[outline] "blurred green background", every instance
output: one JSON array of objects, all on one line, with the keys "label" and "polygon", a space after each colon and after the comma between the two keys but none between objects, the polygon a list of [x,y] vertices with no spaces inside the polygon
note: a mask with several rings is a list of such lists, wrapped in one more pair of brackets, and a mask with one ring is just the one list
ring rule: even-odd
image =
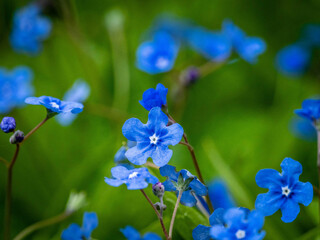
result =
[{"label": "blurred green background", "polygon": [[[48,95],[61,98],[77,78],[84,78],[93,89],[84,110],[70,127],[62,127],[53,119],[47,123],[23,145],[14,170],[13,186],[12,235],[16,234],[30,224],[55,215],[63,211],[71,190],[86,190],[89,204],[63,223],[37,231],[26,239],[59,239],[62,230],[73,222],[81,224],[83,211],[95,211],[99,218],[99,227],[92,233],[95,239],[124,239],[119,229],[130,224],[142,232],[151,231],[161,234],[160,226],[155,215],[139,191],[128,191],[125,186],[114,188],[104,183],[104,176],[110,176],[110,169],[114,166],[113,157],[125,139],[120,132],[126,118],[137,117],[146,123],[148,113],[138,102],[147,88],[154,87],[159,81],[169,88],[169,108],[171,113],[184,128],[197,154],[205,179],[210,180],[218,175],[226,180],[238,204],[252,209],[257,194],[266,191],[257,187],[254,178],[260,168],[274,168],[280,171],[280,164],[284,157],[290,157],[301,162],[304,169],[301,179],[317,185],[316,160],[316,143],[299,140],[291,134],[288,127],[294,109],[300,108],[302,100],[319,93],[319,55],[314,57],[314,61],[308,72],[303,78],[291,79],[277,73],[274,66],[274,57],[279,49],[297,40],[304,23],[319,23],[320,1],[313,0],[307,1],[292,0],[272,1],[237,0],[159,1],[108,1],[68,0],[54,1],[55,11],[48,13],[53,22],[53,30],[49,39],[45,41],[42,53],[35,58],[14,53],[9,44],[10,20],[15,9],[27,5],[27,1],[3,0],[1,4],[0,66],[11,69],[18,65],[27,65],[33,69],[36,96]],[[135,52],[145,32],[151,25],[155,17],[163,13],[170,13],[179,17],[188,18],[210,29],[220,29],[223,19],[230,18],[249,35],[262,37],[267,42],[267,51],[259,59],[257,65],[251,65],[241,60],[223,67],[203,78],[186,90],[185,94],[178,99],[173,90],[179,72],[191,65],[200,66],[207,61],[192,51],[184,50],[180,52],[173,73],[151,76],[135,68]],[[266,240],[315,239],[312,230],[318,222],[316,198],[309,207],[301,207],[301,213],[293,223],[287,224],[281,222],[279,212],[265,219]],[[46,116],[43,107],[27,106],[21,109],[15,109],[10,115],[16,118],[18,128],[27,133]],[[181,207],[175,226],[174,239],[192,239],[191,231],[200,221],[190,213],[184,215]],[[195,173],[189,153],[184,146],[175,146],[171,163],[179,169],[186,168]],[[6,176],[5,166],[0,165],[0,225],[2,226]],[[15,147],[8,144],[8,135],[0,134],[0,156],[11,159]],[[108,29],[105,23],[105,15],[115,10],[124,19],[109,18]],[[169,199],[165,220],[167,225],[171,215],[173,201]],[[149,188],[145,191],[156,201]]]}]

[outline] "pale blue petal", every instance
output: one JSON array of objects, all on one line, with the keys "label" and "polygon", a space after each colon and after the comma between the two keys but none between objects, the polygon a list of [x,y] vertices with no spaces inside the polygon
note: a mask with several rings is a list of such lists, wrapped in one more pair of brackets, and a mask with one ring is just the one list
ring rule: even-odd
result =
[{"label": "pale blue petal", "polygon": [[273,214],[278,210],[280,209],[284,201],[284,200],[281,193],[277,193],[270,191],[268,193],[260,194],[257,197],[257,198],[255,202],[255,208],[259,211],[265,216],[269,216]]},{"label": "pale blue petal", "polygon": [[212,227],[211,226],[210,233],[211,237],[214,238],[221,239],[225,240],[226,239],[230,239],[226,237],[228,237],[228,233],[226,229],[223,225],[216,225]]},{"label": "pale blue petal", "polygon": [[224,215],[226,211],[226,210],[222,208],[217,208],[219,209],[215,209],[215,210],[211,215],[209,218],[209,221],[211,226],[219,224],[224,225],[225,223],[224,219]]},{"label": "pale blue petal", "polygon": [[119,179],[123,179],[127,178],[130,173],[130,171],[126,168],[122,166],[116,166],[111,169],[111,173],[114,178]]},{"label": "pale blue petal", "polygon": [[83,218],[82,232],[84,236],[85,236],[88,240],[91,235],[91,232],[95,229],[97,228],[98,224],[98,218],[96,213],[94,212],[88,213],[90,212],[85,212]]},{"label": "pale blue petal", "polygon": [[138,143],[137,146],[131,148],[126,151],[125,155],[130,162],[136,165],[141,165],[145,163],[146,163],[147,160],[149,156],[150,158],[154,150],[153,147],[148,144],[140,143]]},{"label": "pale blue petal", "polygon": [[128,119],[124,124],[122,128],[122,132],[125,137],[129,140],[137,142],[146,141],[144,140],[148,141],[150,136],[148,135],[147,131],[148,131],[146,126],[138,119],[134,118],[130,118],[132,119]]},{"label": "pale blue petal", "polygon": [[166,146],[162,145],[158,145],[154,150],[152,153],[151,158],[152,158],[154,163],[158,166],[161,167],[167,164],[170,160],[172,156],[173,152],[173,151]]},{"label": "pale blue petal", "polygon": [[124,182],[123,180],[113,179],[112,179],[105,177],[105,182],[109,185],[116,187],[117,187],[123,184]]},{"label": "pale blue petal", "polygon": [[25,103],[35,105],[40,105],[40,103],[39,98],[35,97],[29,97],[25,99]]},{"label": "pale blue petal", "polygon": [[225,222],[229,227],[236,226],[240,223],[242,223],[246,218],[246,213],[243,209],[239,208],[231,208],[226,211],[224,215],[224,220]]},{"label": "pale blue petal", "polygon": [[147,187],[148,187],[148,183],[146,182],[144,178],[135,178],[131,180],[128,180],[127,184],[126,182],[127,186],[127,189],[130,190],[134,190],[143,189]]},{"label": "pale blue petal", "polygon": [[182,126],[177,123],[175,123],[167,127],[167,131],[168,130],[167,134],[161,137],[162,143],[162,144],[167,145],[173,145],[173,146],[179,143],[181,140],[183,136],[184,131],[182,127]]},{"label": "pale blue petal", "polygon": [[247,221],[248,221],[248,227],[251,231],[252,230],[254,229],[258,231],[263,227],[264,223],[264,216],[259,212],[255,210],[254,210],[249,213]]},{"label": "pale blue petal", "polygon": [[163,113],[159,107],[154,107],[156,108],[152,108],[150,112],[149,112],[147,125],[148,129],[152,129],[157,136],[159,136],[161,132],[166,126],[168,123],[168,117]]},{"label": "pale blue petal", "polygon": [[203,225],[198,225],[192,232],[193,239],[196,240],[209,240],[211,239],[210,232],[210,228],[212,227],[208,227]]}]

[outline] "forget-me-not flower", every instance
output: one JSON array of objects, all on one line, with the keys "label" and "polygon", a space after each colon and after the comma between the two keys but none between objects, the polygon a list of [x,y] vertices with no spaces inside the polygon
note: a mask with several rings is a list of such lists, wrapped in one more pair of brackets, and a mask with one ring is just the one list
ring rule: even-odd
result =
[{"label": "forget-me-not flower", "polygon": [[24,100],[28,104],[37,105],[41,105],[45,107],[47,109],[48,113],[48,117],[51,117],[58,114],[63,113],[68,113],[77,114],[83,111],[83,105],[80,103],[74,102],[70,102],[62,101],[56,98],[48,96],[42,96],[40,97],[29,97]]},{"label": "forget-me-not flower", "polygon": [[33,74],[30,68],[23,66],[19,66],[10,71],[4,68],[0,68],[0,114],[4,114],[10,112],[13,108],[17,107],[21,107],[25,105],[24,101],[26,97],[32,96],[34,89],[32,85]]},{"label": "forget-me-not flower", "polygon": [[161,240],[161,237],[154,233],[147,233],[142,236],[140,234],[136,229],[131,226],[126,226],[125,228],[121,229],[120,230],[126,238],[128,240]]},{"label": "forget-me-not flower", "polygon": [[197,177],[193,175],[188,171],[184,169],[178,172],[176,172],[176,168],[173,166],[167,165],[160,168],[160,174],[163,176],[167,177],[167,179],[163,184],[165,188],[165,191],[172,191],[177,193],[175,194],[178,194],[178,190],[174,184],[178,183],[178,179],[180,174],[182,175],[184,181],[189,180],[191,180],[188,186],[188,190],[183,191],[181,199],[181,203],[186,206],[193,207],[197,202],[197,200],[194,195],[205,196],[207,193],[207,187],[200,182],[197,178]]},{"label": "forget-me-not flower", "polygon": [[51,21],[47,18],[41,15],[41,10],[39,6],[35,4],[31,4],[21,9],[20,9],[15,13],[13,21],[13,29],[11,34],[10,39],[11,44],[15,51],[20,53],[35,54],[39,53],[42,47],[42,41],[46,39],[50,34],[52,26]]},{"label": "forget-me-not flower", "polygon": [[296,117],[291,120],[289,128],[293,135],[299,138],[309,141],[316,141],[317,137],[317,133],[315,128],[311,121],[310,120],[298,117]]},{"label": "forget-me-not flower", "polygon": [[96,213],[92,212],[91,213],[85,212],[83,218],[83,222],[81,227],[77,224],[72,223],[74,224],[69,225],[69,227],[62,232],[61,238],[64,240],[77,240],[90,239],[92,231],[98,226],[98,219]]},{"label": "forget-me-not flower", "polygon": [[151,88],[145,91],[143,94],[142,100],[139,101],[139,102],[145,109],[149,111],[154,107],[159,107],[161,108],[166,105],[166,99],[168,91],[168,90],[163,84],[159,83],[158,85],[157,83],[156,89]]},{"label": "forget-me-not flower", "polygon": [[172,68],[176,59],[178,53],[179,47],[177,43],[172,36],[167,33],[163,31],[159,31],[154,34],[153,40],[144,42],[138,47],[136,55],[137,61],[137,67],[141,70],[150,74],[155,74],[170,71]]},{"label": "forget-me-not flower", "polygon": [[[90,87],[86,81],[79,79],[73,85],[71,89],[67,91],[63,98],[63,101],[72,102],[84,103],[90,94]],[[65,113],[59,114],[56,118],[59,124],[63,126],[67,126],[71,124],[75,119],[77,115],[73,114],[69,112],[70,113]]]},{"label": "forget-me-not flower", "polygon": [[112,177],[114,178],[109,178],[105,177],[105,182],[110,185],[116,187],[117,187],[123,184],[126,184],[128,189],[131,190],[143,189],[147,187],[149,183],[154,184],[158,182],[157,178],[150,174],[147,168],[141,168],[127,169],[126,167],[122,166],[117,166],[111,169]]},{"label": "forget-me-not flower", "polygon": [[151,109],[148,116],[148,120],[147,124],[143,124],[139,119],[133,118],[127,120],[124,124],[122,130],[124,136],[129,140],[137,142],[137,145],[127,150],[126,154],[125,154],[129,161],[136,165],[141,165],[145,163],[150,156],[156,165],[160,167],[166,165],[171,158],[173,153],[171,149],[168,148],[169,145],[175,145],[179,143],[182,138],[183,134],[183,129],[177,122],[167,127],[168,121],[168,117],[163,113],[159,107],[156,107]]},{"label": "forget-me-not flower", "polygon": [[312,202],[313,196],[313,187],[311,183],[304,183],[299,181],[299,177],[302,172],[302,165],[298,162],[290,158],[286,158],[281,162],[282,174],[273,169],[264,169],[259,171],[256,176],[256,182],[259,187],[270,189],[268,193],[260,194],[257,197],[255,204],[256,209],[266,216],[270,216],[280,209],[282,213],[282,221],[287,223],[295,220],[300,211],[299,203],[308,206]]},{"label": "forget-me-not flower", "polygon": [[14,131],[16,127],[16,123],[14,118],[12,117],[4,117],[1,122],[0,125],[1,130],[5,133],[13,132]]},{"label": "forget-me-not flower", "polygon": [[298,109],[294,111],[297,115],[310,121],[314,124],[317,125],[320,118],[320,99],[307,99],[303,101],[302,105],[302,109]]}]

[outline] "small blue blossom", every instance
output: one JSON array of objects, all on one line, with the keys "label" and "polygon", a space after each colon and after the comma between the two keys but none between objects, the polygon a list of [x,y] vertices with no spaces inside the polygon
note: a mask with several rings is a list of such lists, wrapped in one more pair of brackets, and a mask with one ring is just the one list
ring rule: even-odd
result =
[{"label": "small blue blossom", "polygon": [[277,68],[282,74],[293,77],[298,77],[305,73],[310,62],[311,58],[311,53],[310,49],[305,47],[305,46],[298,44],[293,44],[284,48],[279,51],[276,57],[276,66]]},{"label": "small blue blossom", "polygon": [[142,238],[139,232],[134,228],[131,226],[126,226],[125,228],[121,229],[120,230],[124,236],[125,236],[127,240],[161,240],[161,236],[160,238],[157,234],[151,233],[146,233]]},{"label": "small blue blossom", "polygon": [[13,29],[10,37],[10,41],[12,46],[16,52],[23,53],[31,54],[33,55],[39,53],[42,48],[42,41],[46,39],[50,34],[52,28],[51,23],[49,19],[41,15],[41,11],[40,7],[35,4],[31,4],[21,9],[20,9],[15,13],[13,21]]},{"label": "small blue blossom", "polygon": [[291,120],[290,125],[289,127],[293,135],[301,139],[303,139],[309,141],[316,141],[317,137],[317,133],[315,128],[311,122],[307,119],[301,118],[296,117]]},{"label": "small blue blossom", "polygon": [[[63,101],[72,102],[77,102],[82,103],[86,101],[90,94],[90,87],[86,81],[79,79],[73,85],[71,89],[67,91],[63,98]],[[63,126],[67,126],[71,124],[75,119],[77,115],[73,114],[69,112],[70,113],[65,113],[59,114],[56,118],[57,121]]]},{"label": "small blue blossom", "polygon": [[72,223],[74,224],[69,225],[69,227],[62,232],[61,239],[64,240],[77,240],[90,239],[92,231],[97,228],[98,224],[98,219],[96,213],[92,212],[91,213],[85,212],[83,218],[82,228],[77,224]]},{"label": "small blue blossom", "polygon": [[171,70],[173,66],[177,56],[179,47],[176,41],[167,33],[163,31],[159,31],[154,34],[153,40],[142,43],[137,50],[136,56],[137,60],[137,67],[141,70],[150,74],[155,74],[165,72],[167,72]]},{"label": "small blue blossom", "polygon": [[30,96],[34,93],[34,89],[31,83],[32,83],[33,75],[31,69],[23,66],[19,66],[10,71],[4,68],[0,68],[0,114],[4,114],[10,112],[13,108],[17,107],[21,107],[25,105],[24,101],[26,97]]},{"label": "small blue blossom", "polygon": [[168,117],[163,113],[159,107],[156,107],[151,109],[148,116],[148,120],[147,124],[143,124],[139,119],[133,118],[127,120],[124,124],[122,130],[123,135],[129,140],[137,142],[137,145],[127,150],[126,154],[125,154],[129,161],[136,165],[141,165],[145,163],[150,156],[156,165],[160,167],[166,165],[171,158],[173,153],[171,149],[168,148],[169,145],[175,145],[179,143],[182,138],[183,134],[183,129],[177,122],[167,127],[168,121]]},{"label": "small blue blossom", "polygon": [[184,182],[188,179],[194,179],[190,182],[189,186],[189,190],[184,191],[181,198],[181,203],[186,206],[193,207],[197,202],[196,198],[195,198],[194,194],[201,196],[205,196],[206,195],[208,191],[206,186],[201,183],[197,178],[197,177],[193,175],[188,171],[184,169],[179,172],[176,172],[176,168],[172,166],[168,165],[161,167],[160,168],[160,174],[163,176],[167,177],[167,179],[163,184],[165,188],[165,191],[172,191],[177,193],[178,195],[178,191],[173,182],[177,183],[180,174],[182,175]]},{"label": "small blue blossom", "polygon": [[270,216],[280,209],[282,213],[282,221],[287,223],[295,220],[300,211],[299,203],[308,206],[312,202],[313,196],[313,187],[311,183],[304,183],[299,181],[299,177],[302,172],[302,165],[298,162],[290,158],[285,158],[281,164],[282,172],[281,174],[277,171],[273,169],[264,169],[259,171],[256,176],[256,182],[259,187],[270,189],[268,193],[258,195],[255,204],[256,209],[266,216]]},{"label": "small blue blossom", "polygon": [[74,102],[68,102],[62,101],[56,98],[48,96],[42,96],[40,97],[31,97],[24,99],[27,104],[37,105],[41,105],[45,107],[47,109],[48,113],[58,114],[63,113],[69,113],[76,114],[82,112],[84,106],[80,103]]},{"label": "small blue blossom", "polygon": [[302,109],[298,109],[294,111],[297,115],[310,121],[314,124],[317,124],[320,118],[320,100],[318,99],[307,99],[303,101],[302,105]]},{"label": "small blue blossom", "polygon": [[139,102],[145,109],[149,111],[154,107],[159,107],[161,108],[166,105],[166,99],[168,91],[168,90],[163,84],[159,83],[156,88],[156,89],[151,88],[147,90],[143,93],[143,98]]},{"label": "small blue blossom", "polygon": [[150,174],[147,168],[141,168],[127,169],[126,167],[122,166],[117,166],[111,169],[112,177],[114,178],[109,178],[105,177],[105,182],[110,185],[116,187],[117,187],[123,184],[126,184],[128,189],[131,190],[143,189],[147,187],[149,183],[154,184],[158,182],[157,178]]},{"label": "small blue blossom", "polygon": [[12,117],[4,117],[1,122],[0,125],[1,130],[5,133],[13,132],[14,131],[16,127],[16,123],[14,118]]}]

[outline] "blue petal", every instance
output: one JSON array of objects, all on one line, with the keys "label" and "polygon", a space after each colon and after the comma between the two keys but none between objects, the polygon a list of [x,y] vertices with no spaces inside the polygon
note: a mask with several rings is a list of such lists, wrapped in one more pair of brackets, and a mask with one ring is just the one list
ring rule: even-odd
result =
[{"label": "blue petal", "polygon": [[278,187],[282,185],[281,178],[281,176],[279,172],[273,169],[261,169],[257,174],[255,178],[256,182],[259,187],[264,188]]},{"label": "blue petal", "polygon": [[162,107],[162,103],[160,97],[157,93],[156,90],[151,88],[151,89],[146,90],[143,94],[143,99],[138,102],[145,108],[145,109],[149,111],[154,107]]},{"label": "blue petal", "polygon": [[64,240],[81,240],[82,238],[82,232],[80,226],[76,224],[70,224],[68,228],[63,231],[61,237]]},{"label": "blue petal", "polygon": [[237,48],[238,53],[243,59],[252,64],[256,62],[259,55],[265,52],[266,48],[266,44],[265,43],[262,39],[255,37],[248,37],[243,40],[243,41]]},{"label": "blue petal", "polygon": [[177,123],[175,123],[167,127],[167,131],[168,130],[167,134],[161,137],[162,143],[162,144],[167,145],[173,145],[173,146],[179,143],[181,140],[183,136],[184,131],[182,127],[182,126]]},{"label": "blue petal", "polygon": [[192,234],[194,240],[209,240],[211,239],[210,232],[210,227],[209,227],[202,225],[198,225],[197,227],[193,229]]},{"label": "blue petal", "polygon": [[211,226],[219,224],[224,225],[225,223],[224,219],[224,215],[226,212],[226,210],[222,208],[218,208],[217,210],[216,208],[214,212],[213,212],[209,218],[209,221]]},{"label": "blue petal", "polygon": [[145,141],[143,140],[149,139],[149,136],[147,132],[148,131],[146,126],[138,119],[134,118],[130,118],[132,119],[128,119],[124,124],[122,128],[122,132],[123,134],[128,140],[138,142]]},{"label": "blue petal", "polygon": [[299,162],[294,160],[290,158],[285,158],[282,162],[280,166],[283,171],[282,175],[290,182],[292,181],[294,182],[299,180],[299,176],[301,175],[302,171],[302,166]]},{"label": "blue petal", "polygon": [[84,236],[88,239],[90,238],[91,234],[92,231],[97,228],[98,224],[98,218],[96,213],[94,212],[88,213],[90,212],[85,212],[84,215],[83,219],[82,232]]},{"label": "blue petal", "polygon": [[131,148],[126,151],[125,155],[129,161],[136,165],[141,165],[145,163],[146,163],[147,160],[149,156],[150,158],[154,150],[152,146],[148,143],[138,143],[137,146]]},{"label": "blue petal", "polygon": [[164,188],[165,186],[165,191],[176,191],[177,190],[173,183],[169,180],[165,180],[167,181],[163,182]]},{"label": "blue petal", "polygon": [[112,176],[117,179],[123,179],[127,178],[130,172],[129,173],[128,169],[122,166],[116,166],[111,169]]},{"label": "blue petal", "polygon": [[298,117],[300,118],[293,118],[290,123],[290,125],[289,127],[294,136],[299,137],[297,138],[303,139],[309,141],[316,141],[317,139],[317,133],[315,128],[312,123],[309,119],[302,118]]},{"label": "blue petal", "polygon": [[291,222],[295,220],[300,211],[300,208],[298,203],[293,200],[289,198],[288,198],[282,206],[281,208],[282,216],[281,220],[286,223],[287,223]]},{"label": "blue petal", "polygon": [[211,226],[210,233],[210,234],[212,238],[221,239],[231,239],[227,237],[230,237],[226,229],[223,225],[216,225],[212,227]]},{"label": "blue petal", "polygon": [[221,179],[215,179],[215,180],[208,184],[208,191],[209,197],[212,203],[214,208],[217,209],[219,208],[228,209],[236,206],[235,202],[225,182]]},{"label": "blue petal", "polygon": [[40,105],[39,98],[35,97],[29,97],[25,99],[25,103],[35,105]]},{"label": "blue petal", "polygon": [[263,227],[264,223],[264,216],[259,212],[255,210],[254,210],[249,213],[247,221],[248,221],[248,228],[251,230],[256,230],[258,231]]},{"label": "blue petal", "polygon": [[313,187],[311,183],[307,182],[308,183],[297,182],[292,190],[292,200],[293,200],[306,206],[307,206],[312,202],[313,198]]},{"label": "blue petal", "polygon": [[243,209],[239,208],[231,208],[227,210],[226,211],[224,215],[224,220],[227,226],[228,225],[230,227],[237,226],[237,225],[242,223],[246,218],[246,213]]},{"label": "blue petal", "polygon": [[133,178],[135,179],[128,180],[127,184],[126,182],[127,188],[129,190],[136,190],[143,189],[147,187],[148,187],[148,184],[145,180],[145,178]]},{"label": "blue petal", "polygon": [[284,201],[284,200],[282,197],[282,193],[277,193],[270,191],[267,193],[263,194],[259,194],[255,202],[255,208],[259,211],[265,216],[269,216],[273,214],[278,210],[280,209]]},{"label": "blue petal", "polygon": [[89,97],[90,93],[90,87],[88,83],[81,79],[80,79],[76,81],[75,82],[71,88],[65,94],[63,98],[64,101],[79,102],[83,102]]},{"label": "blue petal", "polygon": [[131,226],[126,226],[125,228],[121,229],[120,230],[125,237],[129,240],[139,240],[141,236],[140,235],[140,234],[136,229]]},{"label": "blue petal", "polygon": [[161,83],[157,84],[156,89],[156,90],[159,94],[162,104],[162,105],[166,105],[167,101],[166,99],[168,91],[168,88],[164,88],[166,87],[162,84]]},{"label": "blue petal", "polygon": [[157,234],[151,233],[146,233],[143,238],[142,240],[162,240],[161,237],[160,238]]},{"label": "blue petal", "polygon": [[192,191],[185,191],[182,193],[181,202],[182,204],[189,207],[192,207],[196,205],[197,201],[196,199],[191,192]]},{"label": "blue petal", "polygon": [[160,167],[159,171],[160,169],[160,174],[163,176],[167,177],[172,180],[177,181],[179,175],[180,174],[176,172],[176,168],[174,166],[168,165],[164,165],[166,166]]},{"label": "blue petal", "polygon": [[166,146],[164,145],[158,145],[153,151],[151,157],[153,160],[154,164],[160,167],[165,166],[170,160],[172,156],[173,152],[173,151]]},{"label": "blue petal", "polygon": [[[168,123],[168,117],[163,113],[159,107],[154,107],[156,108],[152,108],[150,112],[149,112],[147,125],[148,129],[150,129],[154,130],[154,133],[159,136],[161,132],[166,126]],[[130,138],[129,140],[131,140]]]},{"label": "blue petal", "polygon": [[207,187],[198,180],[197,179],[193,179],[189,185],[192,189],[197,195],[203,196],[207,195],[208,192]]},{"label": "blue petal", "polygon": [[112,186],[117,187],[123,184],[124,182],[123,180],[113,179],[112,179],[105,177],[105,181],[108,185]]},{"label": "blue petal", "polygon": [[62,111],[68,113],[66,112],[70,112],[74,114],[75,114],[79,113],[83,111],[83,106],[84,108],[83,104],[75,102],[71,102],[61,101],[61,107]]}]

